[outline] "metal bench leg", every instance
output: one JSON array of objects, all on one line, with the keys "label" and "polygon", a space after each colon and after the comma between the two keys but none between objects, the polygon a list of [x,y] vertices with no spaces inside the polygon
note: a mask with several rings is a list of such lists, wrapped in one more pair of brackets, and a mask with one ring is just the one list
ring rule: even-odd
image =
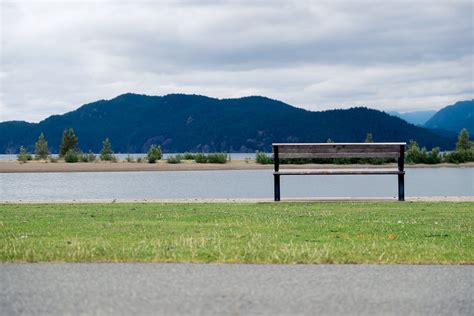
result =
[{"label": "metal bench leg", "polygon": [[274,175],[274,201],[280,201],[280,175]]},{"label": "metal bench leg", "polygon": [[398,199],[399,201],[403,201],[405,200],[404,185],[404,174],[399,174],[398,177]]}]

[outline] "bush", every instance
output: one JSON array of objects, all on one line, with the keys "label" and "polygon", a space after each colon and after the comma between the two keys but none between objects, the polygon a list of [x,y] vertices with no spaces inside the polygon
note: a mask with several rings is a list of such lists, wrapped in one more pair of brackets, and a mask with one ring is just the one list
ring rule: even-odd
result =
[{"label": "bush", "polygon": [[136,160],[137,163],[139,163],[143,162],[144,159],[141,157],[137,157]]},{"label": "bush", "polygon": [[88,159],[88,162],[95,162],[97,158],[95,154],[90,151],[89,152],[87,155]]},{"label": "bush", "polygon": [[272,157],[268,155],[263,152],[257,151],[256,154],[256,162],[260,164],[273,164],[273,159]]},{"label": "bush", "polygon": [[19,154],[17,156],[17,160],[22,162],[26,162],[32,160],[32,155],[22,146],[21,145]]},{"label": "bush", "polygon": [[227,154],[223,153],[212,153],[207,155],[207,159],[208,163],[214,163],[225,164],[227,161]]},{"label": "bush", "polygon": [[135,162],[135,160],[133,156],[127,155],[127,158],[126,156],[125,161],[131,163]]},{"label": "bush", "polygon": [[96,155],[94,153],[90,152],[86,154],[84,153],[80,153],[79,156],[79,160],[82,162],[94,162],[96,159]]},{"label": "bush", "polygon": [[[340,164],[344,165],[345,164],[349,164],[351,163],[351,159],[349,158],[334,158],[334,159],[333,163],[336,164]],[[369,160],[361,160],[361,163],[369,163]]]},{"label": "bush", "polygon": [[64,156],[64,158],[65,162],[70,163],[77,163],[79,160],[80,156],[82,156],[82,154],[77,151],[73,149],[69,149]]},{"label": "bush", "polygon": [[162,157],[161,149],[160,146],[155,145],[151,145],[151,146],[147,154],[147,159],[149,163],[156,163],[156,161],[161,159]]},{"label": "bush", "polygon": [[456,150],[452,152],[445,154],[445,161],[449,163],[455,163],[455,164],[474,161],[474,152],[473,148],[468,150]]},{"label": "bush", "polygon": [[197,154],[193,154],[194,156],[194,161],[197,163],[215,163],[224,164],[228,161],[231,159],[228,160],[228,155],[225,153],[212,153],[208,154],[198,153]]},{"label": "bush", "polygon": [[88,159],[88,155],[83,153],[79,153],[79,161],[82,162],[86,162],[86,164],[89,160]]},{"label": "bush", "polygon": [[168,163],[173,164],[181,163],[182,157],[182,155],[178,154],[174,156],[170,155],[167,160]]},{"label": "bush", "polygon": [[428,152],[427,154],[427,149],[424,147],[423,147],[420,152],[419,164],[420,163],[425,163],[427,162]]},{"label": "bush", "polygon": [[192,153],[187,152],[183,154],[183,159],[186,160],[195,160],[197,154],[193,153]]},{"label": "bush", "polygon": [[433,148],[432,149],[427,155],[426,163],[429,164],[437,164],[442,162],[442,157],[440,154],[440,149],[437,147]]},{"label": "bush", "polygon": [[208,161],[207,156],[205,154],[199,153],[197,154],[195,154],[194,159],[196,163],[207,163]]}]

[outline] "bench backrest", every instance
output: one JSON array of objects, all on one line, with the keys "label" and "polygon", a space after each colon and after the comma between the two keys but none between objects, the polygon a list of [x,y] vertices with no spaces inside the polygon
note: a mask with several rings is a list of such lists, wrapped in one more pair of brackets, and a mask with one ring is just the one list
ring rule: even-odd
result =
[{"label": "bench backrest", "polygon": [[371,158],[375,157],[380,158],[399,158],[404,156],[404,154],[406,143],[274,143],[272,146],[275,160],[283,158]]}]

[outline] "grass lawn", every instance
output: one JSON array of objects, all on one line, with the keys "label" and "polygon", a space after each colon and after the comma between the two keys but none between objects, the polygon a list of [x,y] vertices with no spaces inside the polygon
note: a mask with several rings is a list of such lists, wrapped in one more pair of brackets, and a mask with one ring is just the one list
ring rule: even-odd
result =
[{"label": "grass lawn", "polygon": [[0,204],[0,262],[37,262],[54,261],[77,262],[175,262],[284,263],[413,263],[474,264],[474,203],[434,202],[372,202],[282,203],[174,204]]}]

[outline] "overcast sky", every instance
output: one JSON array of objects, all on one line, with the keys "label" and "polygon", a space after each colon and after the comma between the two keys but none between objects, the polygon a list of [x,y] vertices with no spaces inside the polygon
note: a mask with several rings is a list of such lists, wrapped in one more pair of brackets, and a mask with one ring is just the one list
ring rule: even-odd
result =
[{"label": "overcast sky", "polygon": [[171,93],[192,93],[221,98],[261,95],[280,100],[296,106],[314,110],[362,105],[378,109],[406,111],[436,109],[454,102],[473,98],[473,6],[471,0],[409,1],[318,0],[312,1],[139,1],[41,1],[1,0],[0,121],[9,120],[39,121],[52,114],[64,113],[86,103],[101,99],[109,99],[126,92],[159,95]]}]

